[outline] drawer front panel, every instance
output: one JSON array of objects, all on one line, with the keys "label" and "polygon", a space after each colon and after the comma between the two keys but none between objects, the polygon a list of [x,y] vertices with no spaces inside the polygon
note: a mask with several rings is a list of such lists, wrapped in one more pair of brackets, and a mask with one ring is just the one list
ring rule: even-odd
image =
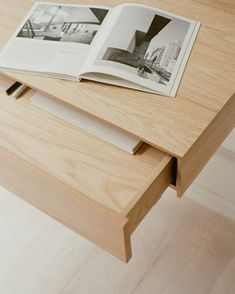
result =
[{"label": "drawer front panel", "polygon": [[65,122],[33,106],[30,102],[30,97],[34,93],[31,89],[21,99],[13,100],[4,94],[5,88],[12,82],[4,78],[0,83],[1,94],[0,99],[1,104],[0,111],[0,183],[13,192],[51,216],[124,261],[128,261],[131,256],[130,236],[143,218],[160,197],[163,192],[174,180],[173,158],[166,154],[146,144],[141,147],[135,155],[131,155],[89,134],[84,131]]}]

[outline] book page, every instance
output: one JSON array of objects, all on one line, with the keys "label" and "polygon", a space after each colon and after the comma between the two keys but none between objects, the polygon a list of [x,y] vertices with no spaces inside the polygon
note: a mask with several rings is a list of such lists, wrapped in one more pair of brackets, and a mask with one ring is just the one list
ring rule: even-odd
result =
[{"label": "book page", "polygon": [[98,32],[101,28],[104,20],[108,14],[110,8],[97,6],[75,5],[53,3],[45,2],[36,2],[28,14],[22,22],[0,56],[0,68],[6,70],[12,70],[27,73],[27,72],[62,78],[75,78],[82,67],[90,51]]},{"label": "book page", "polygon": [[96,41],[96,48],[90,55],[81,76],[89,79],[89,75],[93,80],[97,75],[97,79],[105,81],[105,78],[102,78],[102,74],[108,74],[163,94],[174,96],[176,92],[175,87],[175,80],[179,85],[180,79],[178,73],[182,76],[183,72],[182,68],[186,65],[187,60],[196,37],[195,32],[198,29],[197,22],[186,19],[167,12],[142,5],[134,4],[125,4],[117,7],[112,10],[112,17],[108,20],[102,33]]}]

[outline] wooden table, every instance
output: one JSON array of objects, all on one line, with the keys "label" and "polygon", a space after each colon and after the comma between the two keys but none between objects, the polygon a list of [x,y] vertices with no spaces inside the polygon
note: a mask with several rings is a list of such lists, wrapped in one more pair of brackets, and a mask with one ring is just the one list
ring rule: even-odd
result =
[{"label": "wooden table", "polygon": [[[202,25],[185,72],[176,99],[90,82],[77,83],[19,74],[4,74],[0,81],[1,94],[0,121],[0,183],[13,192],[51,216],[124,261],[128,261],[131,256],[131,248],[130,237],[139,223],[161,196],[165,189],[170,185],[176,189],[178,196],[183,194],[235,125],[235,97],[234,92],[235,70],[235,35],[234,22],[235,6],[233,1],[191,0],[176,1],[172,0],[154,1],[148,0],[143,3],[200,21]],[[68,103],[86,112],[141,138],[145,143],[136,155],[132,156],[90,135],[83,131],[32,106],[29,100],[33,90],[17,101],[11,101],[4,93],[5,88],[10,84],[12,79],[21,81],[32,89],[42,92]],[[24,0],[16,4],[5,0],[0,3],[1,14],[0,47],[2,48],[35,1],[31,0]],[[110,5],[109,1],[99,0],[100,5]],[[125,1],[113,1],[112,5],[120,3]],[[72,0],[67,3],[78,3]],[[90,1],[79,1],[86,4]]]}]

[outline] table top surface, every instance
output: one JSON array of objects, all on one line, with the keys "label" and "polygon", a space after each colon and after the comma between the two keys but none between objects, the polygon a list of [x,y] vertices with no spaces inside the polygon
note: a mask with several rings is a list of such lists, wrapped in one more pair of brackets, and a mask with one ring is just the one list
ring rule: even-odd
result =
[{"label": "table top surface", "polygon": [[[210,0],[184,0],[180,1],[168,0],[148,0],[143,2],[135,0],[130,2],[142,3],[202,22],[201,27],[184,74],[177,96],[173,98],[152,94],[86,81],[79,83],[19,74],[10,74],[10,76],[40,90],[72,104],[84,111],[89,113],[119,127],[124,130],[137,136],[146,142],[176,157],[183,157],[190,149],[234,93],[235,67],[235,24],[234,20],[235,10],[235,2],[227,0],[216,1]],[[35,1],[31,0],[23,0],[19,2],[2,0],[0,4],[1,17],[0,38],[0,49],[2,49],[30,8]],[[101,0],[97,1],[80,1],[81,5],[89,3],[110,6],[110,1]],[[55,2],[68,3],[78,3],[78,1],[71,0],[55,1]],[[112,1],[111,5],[120,4],[126,1]]]}]

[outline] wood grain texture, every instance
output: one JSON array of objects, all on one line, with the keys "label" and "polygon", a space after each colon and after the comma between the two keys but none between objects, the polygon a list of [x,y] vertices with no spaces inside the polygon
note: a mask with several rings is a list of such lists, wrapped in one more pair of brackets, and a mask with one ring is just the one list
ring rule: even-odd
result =
[{"label": "wood grain texture", "polygon": [[[26,172],[30,175],[30,168],[42,171],[46,176],[42,179],[48,182],[51,178],[72,190],[86,207],[91,203],[95,205],[101,223],[117,217],[117,238],[112,246],[111,234],[107,236],[112,230],[110,226],[106,233],[101,230],[101,224],[94,242],[125,261],[130,258],[130,235],[170,183],[176,178],[172,169],[172,155],[178,159],[177,186],[179,196],[183,193],[231,129],[234,122],[234,80],[235,76],[234,45],[234,4],[230,1],[215,2],[211,1],[204,3],[196,0],[172,1],[149,0],[144,3],[201,21],[202,25],[176,98],[171,98],[90,82],[77,83],[19,74],[7,74],[7,75],[56,98],[72,104],[82,110],[141,138],[152,146],[143,145],[136,155],[132,156],[30,105],[29,100],[32,91],[19,101],[12,101],[4,95],[5,85],[9,82],[6,78],[1,85],[0,130],[0,147],[18,161],[23,163],[18,166],[28,167]],[[4,0],[0,4],[2,15],[2,24],[0,30],[0,47],[2,48],[13,33],[16,27],[35,1],[31,0],[23,0],[20,4],[14,1],[8,2]],[[72,228],[72,222],[69,217],[69,210],[60,217],[64,200],[69,206],[70,198],[60,197],[56,219]],[[34,204],[50,214],[53,203],[46,207],[45,195],[41,195],[45,202],[42,206],[40,196]],[[22,184],[15,189],[13,180],[10,184],[2,169],[2,178],[4,183],[15,191],[28,187]],[[77,225],[76,230],[86,236],[84,222],[76,221],[74,211],[73,220]],[[16,172],[13,162],[7,173],[13,177]],[[91,241],[93,225],[89,225],[87,235]],[[100,0],[98,4],[110,5],[110,1]],[[28,195],[29,203],[33,186],[29,185]],[[3,164],[5,159],[3,150],[1,158]],[[125,1],[113,1],[112,5],[120,3]],[[38,180],[32,176],[32,182]],[[88,216],[92,212],[87,209]],[[72,0],[68,3],[78,3]],[[96,223],[93,218],[91,224]],[[80,1],[85,4],[89,1]]]},{"label": "wood grain texture", "polygon": [[64,224],[73,230],[122,260],[126,262],[130,259],[131,253],[130,236],[125,229],[128,219],[101,206],[94,202],[88,200],[84,201],[84,196],[73,190],[69,187],[49,176],[42,171],[36,168],[22,160],[0,147],[0,184],[41,210],[50,216]]},{"label": "wood grain texture", "polygon": [[128,226],[128,230],[131,234],[135,230],[137,226],[140,222],[150,210],[153,206],[159,200],[163,193],[169,185],[169,183],[173,183],[175,176],[175,172],[173,164],[173,160],[169,161],[169,158],[166,157],[164,161],[153,171],[151,176],[140,191],[139,191],[137,195],[124,211],[124,215],[129,219]]},{"label": "wood grain texture", "polygon": [[[40,90],[74,105],[80,109],[111,123],[133,134],[154,146],[178,158],[182,157],[186,154],[230,98],[234,92],[235,66],[234,53],[235,49],[234,22],[234,1],[215,1],[188,0],[180,1],[168,0],[164,1],[158,0],[148,0],[143,3],[200,21],[202,25],[185,72],[176,98],[168,98],[158,95],[142,93],[137,91],[90,82],[75,83],[66,81],[61,81],[18,74],[17,75],[9,74],[14,78],[20,80],[34,88]],[[20,5],[15,5],[14,1],[10,2],[1,1],[2,21],[0,40],[0,47],[2,48],[31,6],[36,1],[30,0],[23,0]],[[110,5],[110,1],[100,0],[96,4]],[[126,1],[112,1],[112,6]],[[77,3],[77,1],[70,0],[69,3]],[[89,1],[81,1],[80,3],[89,3]]]},{"label": "wood grain texture", "polygon": [[[128,261],[131,256],[130,236],[134,229],[148,212],[164,191],[174,179],[172,157],[145,144],[139,150],[134,156],[63,121],[31,105],[29,98],[33,93],[32,89],[20,100],[13,100],[4,94],[5,88],[12,82],[7,79],[0,79],[0,183],[40,209],[124,261]],[[152,195],[149,201],[148,197],[148,186],[151,186]],[[141,203],[142,207],[134,204]]]},{"label": "wood grain texture", "polygon": [[198,174],[206,164],[211,157],[220,146],[231,131],[235,124],[235,93],[215,118],[199,138],[192,147],[183,158],[178,160],[177,182],[176,186],[178,195],[182,196],[186,190],[190,185]]},{"label": "wood grain texture", "polygon": [[47,173],[70,186],[70,187],[87,195],[92,200],[117,212],[123,211],[133,199],[151,175],[152,171],[160,165],[163,169],[162,161],[166,164],[170,161],[171,157],[152,147],[145,145],[142,146],[135,156],[131,155],[84,131],[33,106],[27,98],[31,97],[32,92],[28,93],[28,97],[23,98],[17,101],[11,101],[4,94],[4,87],[0,92],[1,105],[0,110],[0,145],[9,151],[33,165],[46,171]]},{"label": "wood grain texture", "polygon": [[93,293],[102,294],[202,294],[234,294],[235,282],[235,223],[205,207],[197,204],[187,197],[178,200],[169,189],[137,229],[132,239],[133,247],[133,257],[128,264],[124,264],[101,250],[86,240],[0,187],[0,293],[9,294],[56,294],[60,293],[79,294],[89,294]]}]

